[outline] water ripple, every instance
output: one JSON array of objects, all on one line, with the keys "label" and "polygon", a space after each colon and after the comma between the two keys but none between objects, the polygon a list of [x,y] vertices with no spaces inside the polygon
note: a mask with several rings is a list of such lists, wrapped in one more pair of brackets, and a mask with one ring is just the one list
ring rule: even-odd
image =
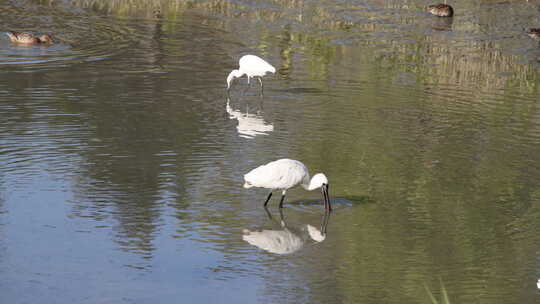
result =
[{"label": "water ripple", "polygon": [[[8,10],[0,10],[0,28],[9,30],[30,32],[35,34],[48,33],[52,35],[55,43],[48,45],[19,45],[11,43],[6,35],[2,34],[0,38],[0,66],[11,67],[24,71],[38,69],[67,66],[75,63],[104,60],[110,57],[124,52],[135,44],[139,37],[132,28],[112,18],[92,15],[72,6],[43,6],[23,1],[27,5],[19,7],[10,6]],[[14,69],[7,69],[3,71],[11,71]]]}]

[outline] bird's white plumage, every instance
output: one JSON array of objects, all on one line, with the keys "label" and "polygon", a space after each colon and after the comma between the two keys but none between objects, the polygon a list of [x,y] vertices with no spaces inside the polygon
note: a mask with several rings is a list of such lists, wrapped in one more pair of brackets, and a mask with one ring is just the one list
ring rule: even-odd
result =
[{"label": "bird's white plumage", "polygon": [[267,73],[275,73],[276,69],[271,65],[260,57],[253,55],[244,55],[239,61],[239,70],[245,73],[249,77],[259,76],[260,77],[264,76]]},{"label": "bird's white plumage", "polygon": [[[239,69],[231,71],[227,78],[227,88],[229,89],[232,82],[234,78],[242,77],[243,75],[247,75],[248,83],[250,82],[250,78],[255,77],[262,77],[269,73],[275,73],[276,69],[270,64],[263,59],[257,56],[253,55],[245,55],[239,59]],[[262,79],[261,84],[262,86]]]},{"label": "bird's white plumage", "polygon": [[301,184],[307,187],[309,182],[309,173],[304,164],[296,160],[286,159],[280,159],[258,167],[244,175],[245,184],[244,185],[245,188],[255,187],[259,187],[271,189],[278,189],[283,190],[291,188]]},{"label": "bird's white plumage", "polygon": [[326,211],[331,211],[331,205],[328,190],[328,180],[323,173],[318,173],[310,180],[308,171],[304,164],[296,160],[286,159],[280,159],[258,167],[244,175],[244,188],[258,187],[270,189],[271,190],[264,204],[265,207],[272,195],[272,190],[282,190],[282,195],[279,206],[282,209],[283,203],[287,190],[296,186],[300,185],[305,189],[309,191],[321,188]]}]

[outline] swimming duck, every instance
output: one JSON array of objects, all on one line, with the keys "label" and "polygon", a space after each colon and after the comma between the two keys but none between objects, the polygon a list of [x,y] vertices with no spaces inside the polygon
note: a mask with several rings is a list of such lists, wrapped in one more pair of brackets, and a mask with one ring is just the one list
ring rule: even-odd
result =
[{"label": "swimming duck", "polygon": [[453,8],[449,5],[441,3],[437,4],[428,6],[428,11],[432,14],[441,17],[452,17],[454,13]]},{"label": "swimming duck", "polygon": [[52,38],[50,35],[46,34],[39,36],[39,37],[34,35],[30,33],[20,32],[9,31],[5,34],[7,34],[11,41],[11,42],[23,44],[39,44],[52,43]]},{"label": "swimming duck", "polygon": [[530,28],[527,32],[528,36],[534,39],[539,40],[540,40],[540,28]]}]

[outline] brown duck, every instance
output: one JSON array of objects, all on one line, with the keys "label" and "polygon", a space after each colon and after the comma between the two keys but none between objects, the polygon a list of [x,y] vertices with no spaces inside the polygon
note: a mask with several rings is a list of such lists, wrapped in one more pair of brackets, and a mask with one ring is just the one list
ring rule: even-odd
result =
[{"label": "brown duck", "polygon": [[36,36],[30,33],[21,32],[9,31],[5,34],[7,34],[11,41],[11,42],[15,43],[24,44],[41,44],[52,43],[52,37],[49,35],[45,34],[40,36]]},{"label": "brown duck", "polygon": [[534,38],[532,39],[540,40],[540,28],[531,28],[526,32],[529,37]]},{"label": "brown duck", "polygon": [[453,8],[449,5],[441,3],[437,4],[428,6],[428,11],[432,14],[441,17],[452,17],[454,13]]}]

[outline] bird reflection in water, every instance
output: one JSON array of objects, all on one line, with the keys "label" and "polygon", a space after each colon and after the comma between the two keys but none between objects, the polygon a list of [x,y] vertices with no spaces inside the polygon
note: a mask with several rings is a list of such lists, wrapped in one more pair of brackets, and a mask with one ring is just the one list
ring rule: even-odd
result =
[{"label": "bird reflection in water", "polygon": [[240,137],[247,138],[253,138],[258,135],[268,135],[268,132],[272,132],[274,128],[273,124],[265,122],[262,116],[257,114],[249,114],[246,110],[245,114],[240,111],[232,109],[230,105],[230,100],[231,99],[227,98],[226,111],[229,115],[229,118],[238,120],[237,130]]},{"label": "bird reflection in water", "polygon": [[[244,229],[242,239],[250,244],[268,252],[282,255],[287,254],[291,254],[301,249],[310,240],[314,241],[316,244],[325,240],[327,235],[327,227],[329,220],[330,212],[325,212],[322,218],[320,229],[308,224],[295,228],[289,227],[285,222],[282,209],[280,209],[280,224],[279,222],[280,229],[272,230],[263,229],[261,230],[252,230]],[[271,214],[265,206],[265,211],[270,219],[273,220]]]},{"label": "bird reflection in water", "polygon": [[452,31],[453,19],[454,18],[436,18],[435,20],[434,18],[432,25],[432,29],[438,31]]}]

